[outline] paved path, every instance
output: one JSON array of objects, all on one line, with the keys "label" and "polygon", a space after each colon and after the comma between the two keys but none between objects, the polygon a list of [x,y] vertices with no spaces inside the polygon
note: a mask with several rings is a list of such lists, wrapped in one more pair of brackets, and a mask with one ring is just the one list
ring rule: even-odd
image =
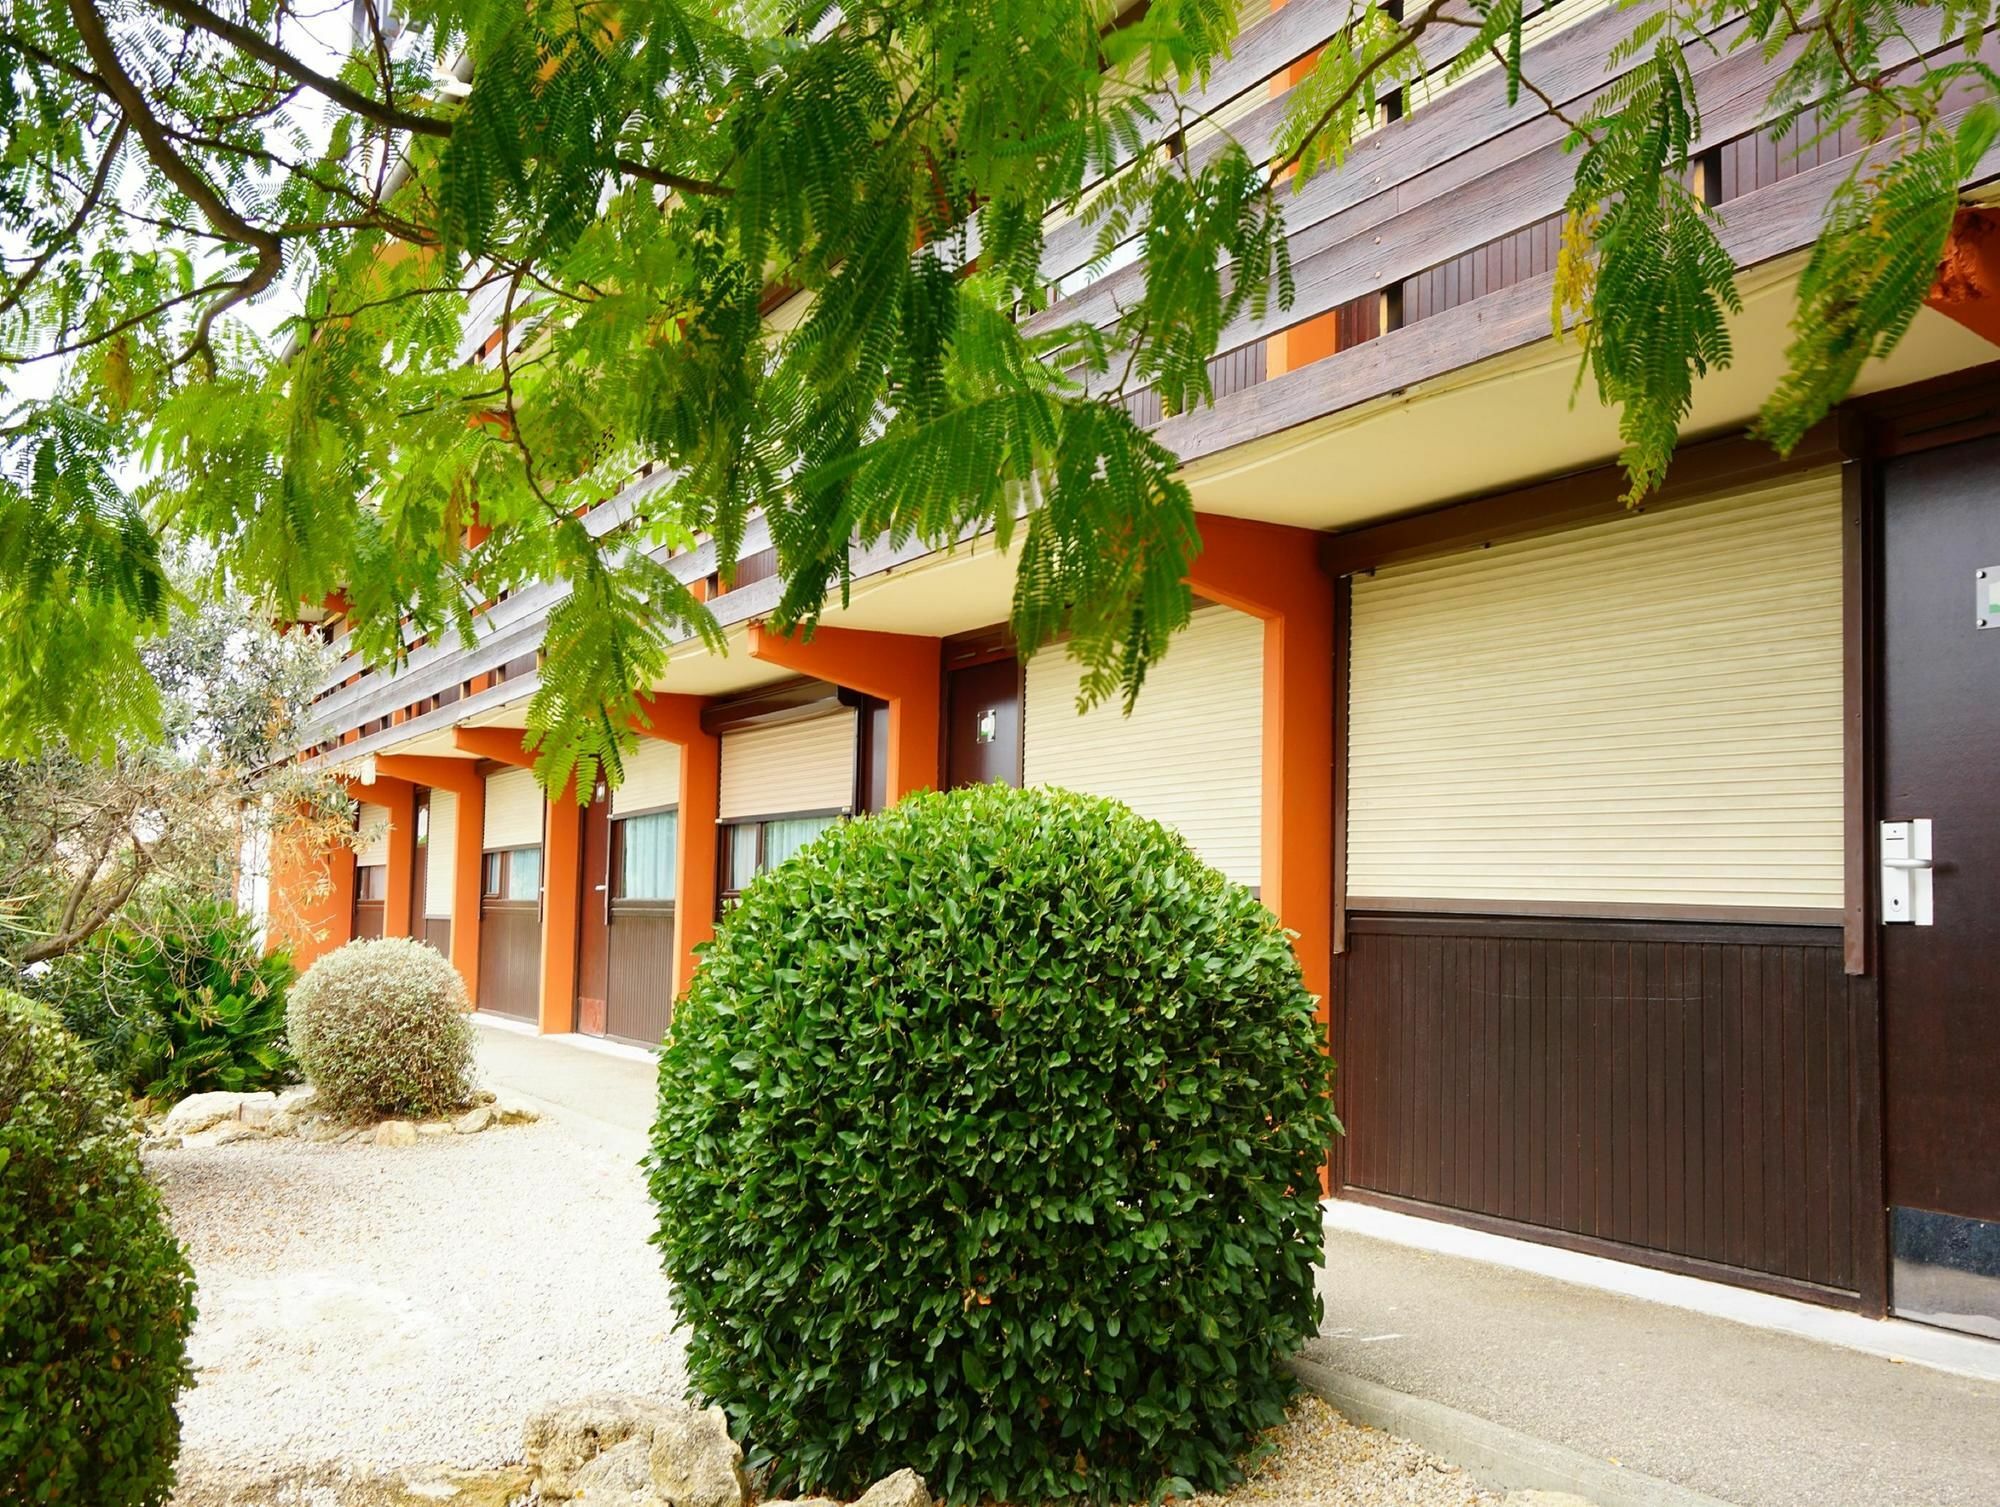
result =
[{"label": "paved path", "polygon": [[[1344,1231],[1329,1230],[1324,1329],[1305,1354],[1323,1365],[1745,1507],[1991,1507],[2000,1502],[2000,1383],[1970,1379],[1461,1257],[1434,1254]],[[637,1135],[651,1123],[655,1090],[653,1064],[487,1026],[480,1035],[480,1066],[486,1082]]]},{"label": "paved path", "polygon": [[1468,1259],[1439,1255],[1346,1232],[1329,1231],[1323,1334],[1306,1348],[1309,1359],[1745,1507],[1989,1507],[2000,1502],[2000,1386]]}]

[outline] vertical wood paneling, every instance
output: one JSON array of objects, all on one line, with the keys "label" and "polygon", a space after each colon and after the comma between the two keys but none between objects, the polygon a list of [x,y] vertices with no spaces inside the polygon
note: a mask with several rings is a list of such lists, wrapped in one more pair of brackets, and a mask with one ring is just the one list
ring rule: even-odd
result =
[{"label": "vertical wood paneling", "polygon": [[1668,1262],[1726,1267],[1831,1296],[1855,1293],[1876,1227],[1856,1215],[1854,1189],[1876,1113],[1865,1084],[1876,1015],[1872,981],[1844,974],[1839,928],[1356,915],[1342,968],[1347,1187],[1615,1245]]},{"label": "vertical wood paneling", "polygon": [[534,901],[487,900],[482,906],[480,939],[479,1009],[531,1021],[539,1021],[541,920],[539,905]]}]

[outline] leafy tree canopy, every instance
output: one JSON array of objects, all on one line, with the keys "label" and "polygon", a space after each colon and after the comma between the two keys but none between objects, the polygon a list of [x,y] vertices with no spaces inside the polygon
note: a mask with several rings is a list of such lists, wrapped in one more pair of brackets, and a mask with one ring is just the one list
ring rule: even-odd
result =
[{"label": "leafy tree canopy", "polygon": [[[1905,332],[1931,282],[1963,181],[1993,138],[1992,74],[1978,58],[1991,0],[1656,0],[1634,5],[1600,93],[1568,114],[1523,65],[1523,0],[1359,0],[1292,100],[1273,149],[1255,155],[1185,102],[1238,33],[1229,0],[859,0],[696,4],[686,0],[329,0],[318,13],[270,0],[10,0],[0,21],[0,369],[8,386],[0,493],[0,740],[16,749],[61,734],[88,748],[147,710],[133,645],[167,620],[162,544],[195,540],[214,552],[213,588],[245,590],[272,612],[345,590],[360,649],[390,664],[411,635],[470,634],[475,606],[535,580],[565,580],[531,717],[546,780],[617,772],[633,692],[660,674],[671,641],[716,625],[662,561],[667,548],[709,532],[728,562],[755,508],[767,516],[784,587],[777,624],[808,624],[845,581],[854,540],[1019,535],[1015,629],[1029,650],[1066,631],[1092,697],[1133,696],[1190,607],[1181,577],[1198,540],[1175,458],[1132,420],[1122,399],[1153,386],[1171,413],[1209,398],[1205,363],[1233,318],[1290,304],[1284,214],[1296,184],[1338,164],[1394,89],[1488,65],[1563,122],[1576,167],[1552,317],[1580,325],[1584,376],[1620,411],[1633,496],[1658,484],[1699,375],[1728,361],[1735,272],[1691,176],[1703,102],[1685,60],[1694,47],[1758,49],[1772,62],[1772,129],[1849,130],[1876,148],[1838,193],[1801,283],[1795,344],[1759,427],[1788,446]],[[1050,211],[1095,216],[1100,254],[1137,239],[1145,287],[1103,328],[1061,315],[1042,264]],[[672,472],[607,533],[580,516],[651,461]],[[497,360],[468,361],[460,332],[475,305],[499,320]],[[771,309],[804,295],[806,315],[777,329]]]}]

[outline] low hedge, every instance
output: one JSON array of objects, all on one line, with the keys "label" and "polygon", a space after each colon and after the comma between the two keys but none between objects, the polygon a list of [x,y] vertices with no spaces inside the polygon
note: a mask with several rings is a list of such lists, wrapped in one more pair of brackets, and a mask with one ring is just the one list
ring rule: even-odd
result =
[{"label": "low hedge", "polygon": [[1317,1328],[1321,1165],[1337,1128],[1322,1033],[1285,934],[1255,897],[1202,864],[1176,835],[1114,802],[1057,791],[990,787],[912,798],[880,816],[841,825],[750,886],[711,946],[665,1044],[648,1175],[660,1217],[655,1237],[690,1332],[689,1374],[794,1490],[846,1494],[907,1465],[956,1500],[1143,1499],[1164,1485],[1227,1486],[1258,1431],[1280,1422],[1293,1385],[1278,1363]]},{"label": "low hedge", "polygon": [[192,1380],[185,1344],[194,1316],[194,1278],[154,1189],[140,1167],[130,1108],[51,1011],[0,991],[0,1501],[76,1507],[150,1507],[167,1499],[180,1443],[175,1398]]}]

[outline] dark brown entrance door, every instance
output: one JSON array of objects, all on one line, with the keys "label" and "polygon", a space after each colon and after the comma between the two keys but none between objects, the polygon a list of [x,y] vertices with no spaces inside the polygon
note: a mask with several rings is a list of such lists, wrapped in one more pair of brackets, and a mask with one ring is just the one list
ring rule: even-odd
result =
[{"label": "dark brown entrance door", "polygon": [[579,932],[576,1030],[601,1037],[606,1032],[606,1002],[608,994],[608,920],[611,832],[609,798],[600,792],[582,815],[582,888]]},{"label": "dark brown entrance door", "polygon": [[1009,656],[950,670],[947,687],[947,783],[951,788],[994,781],[1018,786],[1021,776],[1021,668],[1018,658]]},{"label": "dark brown entrance door", "polygon": [[1893,1307],[1906,1315],[2000,1336],[2000,897],[1994,881],[2000,846],[2000,610],[2000,464],[2000,438],[1943,448],[1890,462],[1883,476],[1883,703],[1880,817],[1886,822],[1931,822],[1931,925],[1895,923],[1882,926],[1887,1189],[1892,1207]]}]

